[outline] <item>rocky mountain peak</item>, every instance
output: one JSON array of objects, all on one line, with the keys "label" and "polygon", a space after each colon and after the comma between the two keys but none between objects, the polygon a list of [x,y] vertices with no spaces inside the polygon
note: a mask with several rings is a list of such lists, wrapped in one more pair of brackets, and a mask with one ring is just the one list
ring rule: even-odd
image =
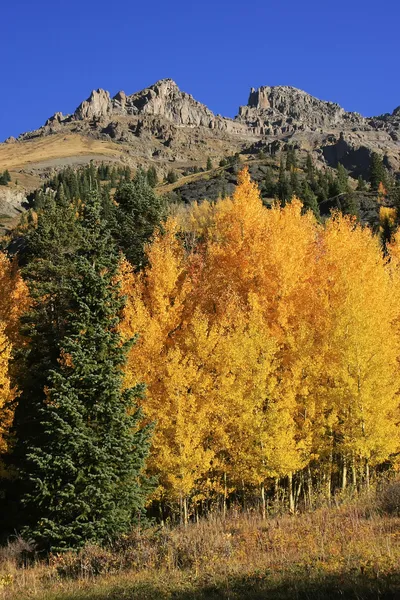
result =
[{"label": "rocky mountain peak", "polygon": [[101,119],[109,115],[112,111],[112,106],[109,92],[102,89],[93,90],[89,98],[81,103],[74,113],[74,117],[79,120],[90,120],[94,118]]},{"label": "rocky mountain peak", "polygon": [[278,129],[282,128],[282,133],[298,130],[314,130],[341,127],[345,129],[356,126],[364,128],[368,126],[367,120],[356,113],[348,113],[336,103],[320,100],[301,90],[290,86],[263,86],[256,89],[251,87],[248,104],[239,108],[238,119],[251,122],[258,132],[263,133],[277,134]]}]

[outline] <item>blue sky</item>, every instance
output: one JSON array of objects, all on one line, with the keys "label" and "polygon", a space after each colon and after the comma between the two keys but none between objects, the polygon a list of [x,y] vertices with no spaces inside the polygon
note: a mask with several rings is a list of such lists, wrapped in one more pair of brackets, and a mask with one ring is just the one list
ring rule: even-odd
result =
[{"label": "blue sky", "polygon": [[209,106],[214,112],[233,117],[239,105],[247,102],[249,87],[262,85],[293,85],[324,99],[339,102],[344,108],[368,115],[390,112],[400,104],[400,46],[399,42],[400,0],[337,0],[331,3],[324,0],[255,0],[248,2],[209,0],[165,0],[116,2],[100,0],[40,0],[10,1],[2,2],[0,48],[2,71],[0,102],[0,140],[40,126],[48,117],[58,110],[69,114],[95,88],[102,87],[114,94],[121,89],[129,94],[166,77],[172,77],[181,88]]}]

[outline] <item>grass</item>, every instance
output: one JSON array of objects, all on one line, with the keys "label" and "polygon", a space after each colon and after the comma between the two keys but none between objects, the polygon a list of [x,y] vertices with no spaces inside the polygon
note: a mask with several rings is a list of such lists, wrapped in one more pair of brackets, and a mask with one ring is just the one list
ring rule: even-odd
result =
[{"label": "grass", "polygon": [[57,134],[50,136],[36,138],[29,140],[12,144],[0,144],[0,165],[2,169],[15,170],[45,161],[90,155],[98,155],[99,159],[106,157],[112,157],[119,158],[123,151],[123,147],[110,141],[105,141],[94,139],[77,134],[65,133],[67,134]]},{"label": "grass", "polygon": [[17,543],[10,544],[0,556],[0,597],[9,600],[39,599],[44,600],[145,600],[160,599],[197,600],[204,599],[255,600],[263,598],[327,600],[333,598],[376,599],[400,598],[400,517],[379,514],[367,504],[358,501],[332,508],[322,508],[310,513],[274,517],[264,521],[255,513],[231,512],[225,520],[217,513],[185,527],[156,527],[140,532],[136,531],[120,541],[112,551],[90,546],[80,553],[52,557],[49,562],[39,562],[23,567],[17,565],[23,553]]}]

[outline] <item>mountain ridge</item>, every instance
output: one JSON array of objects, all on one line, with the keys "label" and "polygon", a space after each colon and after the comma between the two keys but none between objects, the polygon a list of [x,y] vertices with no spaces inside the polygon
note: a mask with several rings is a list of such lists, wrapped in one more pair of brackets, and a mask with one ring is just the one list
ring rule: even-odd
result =
[{"label": "mountain ridge", "polygon": [[[400,172],[400,106],[392,112],[374,117],[365,117],[355,112],[348,112],[336,103],[319,99],[303,90],[290,86],[261,86],[250,90],[247,104],[240,106],[234,119],[216,114],[186,91],[182,91],[172,79],[165,78],[148,87],[128,95],[121,91],[112,96],[104,89],[93,90],[87,99],[82,101],[72,114],[67,115],[57,112],[37,129],[6,140],[5,145],[13,144],[13,152],[18,155],[20,145],[35,139],[61,134],[67,136],[79,136],[115,144],[112,156],[120,153],[119,160],[133,166],[155,164],[163,175],[172,165],[178,169],[200,164],[209,156],[216,160],[233,153],[277,152],[289,144],[301,150],[313,152],[316,160],[321,166],[336,166],[339,161],[355,176],[366,174],[372,153],[377,152],[383,155],[387,168],[395,173]],[[29,168],[39,172],[49,166],[44,160],[31,163]],[[0,166],[2,166],[2,156],[0,143]]]}]

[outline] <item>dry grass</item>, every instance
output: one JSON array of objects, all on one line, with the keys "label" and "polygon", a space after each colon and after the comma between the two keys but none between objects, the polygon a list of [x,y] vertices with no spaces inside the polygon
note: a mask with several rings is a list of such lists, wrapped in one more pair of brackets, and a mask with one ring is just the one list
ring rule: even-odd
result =
[{"label": "dry grass", "polygon": [[354,502],[345,506],[333,508],[323,508],[307,514],[277,517],[263,521],[258,514],[233,512],[224,521],[219,514],[186,527],[155,528],[140,532],[136,531],[124,539],[111,551],[89,546],[78,555],[70,554],[51,558],[50,563],[38,562],[29,566],[21,566],[21,542],[4,549],[0,557],[0,597],[9,600],[34,598],[44,600],[100,600],[170,598],[189,600],[204,598],[248,599],[269,598],[400,598],[400,517],[378,514],[369,503]]},{"label": "dry grass", "polygon": [[125,148],[120,144],[118,145],[110,141],[104,141],[93,139],[77,134],[58,134],[10,144],[0,144],[0,165],[1,169],[17,170],[55,159],[64,159],[69,157],[73,157],[98,155],[99,159],[106,157],[112,157],[119,158]]}]

